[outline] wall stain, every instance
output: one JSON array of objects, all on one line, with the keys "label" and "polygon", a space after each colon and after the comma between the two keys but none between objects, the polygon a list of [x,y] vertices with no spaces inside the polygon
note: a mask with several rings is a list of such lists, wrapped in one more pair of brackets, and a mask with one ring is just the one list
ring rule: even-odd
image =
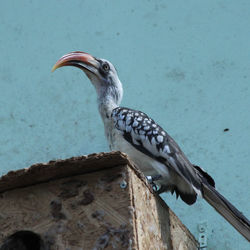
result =
[{"label": "wall stain", "polygon": [[181,70],[177,68],[176,68],[174,69],[173,69],[165,74],[165,75],[167,78],[177,82],[183,81],[185,78],[186,77],[185,72],[184,72]]}]

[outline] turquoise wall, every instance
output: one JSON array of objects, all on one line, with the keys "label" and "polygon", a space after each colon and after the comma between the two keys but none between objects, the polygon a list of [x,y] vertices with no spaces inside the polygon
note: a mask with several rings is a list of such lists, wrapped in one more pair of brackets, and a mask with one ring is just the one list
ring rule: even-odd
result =
[{"label": "turquoise wall", "polygon": [[[250,142],[250,119],[249,115],[250,97],[250,1],[245,0],[231,1],[215,0],[205,1],[191,0],[161,1],[73,0],[45,0],[41,1],[23,0],[1,1],[0,16],[0,175],[8,171],[26,167],[34,163],[108,150],[96,104],[96,94],[85,75],[78,69],[69,67],[61,69],[52,74],[50,70],[59,57],[70,51],[81,50],[112,61],[116,66],[125,91],[123,105],[142,110],[149,114],[175,138],[192,162],[204,167],[216,180],[218,190],[250,218],[249,146]],[[200,199],[194,206],[190,207],[170,195],[164,195],[165,200],[193,233],[197,236],[197,225],[205,220],[208,225],[208,249],[249,249],[247,241],[241,236],[204,201]],[[229,132],[224,132],[224,128],[229,128]]]}]

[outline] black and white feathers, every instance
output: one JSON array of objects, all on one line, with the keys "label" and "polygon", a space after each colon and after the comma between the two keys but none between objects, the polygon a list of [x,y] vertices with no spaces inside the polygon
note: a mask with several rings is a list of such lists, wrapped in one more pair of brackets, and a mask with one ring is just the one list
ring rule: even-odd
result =
[{"label": "black and white feathers", "polygon": [[134,148],[161,163],[174,175],[181,177],[180,181],[185,181],[193,190],[190,192],[182,190],[179,187],[178,183],[172,184],[165,189],[163,184],[160,190],[163,191],[175,191],[186,203],[191,204],[195,202],[197,194],[201,194],[201,185],[199,177],[196,170],[181,150],[175,141],[152,119],[142,112],[126,108],[118,107],[113,110],[111,115],[115,124],[115,128],[121,132],[124,139],[128,141]]}]

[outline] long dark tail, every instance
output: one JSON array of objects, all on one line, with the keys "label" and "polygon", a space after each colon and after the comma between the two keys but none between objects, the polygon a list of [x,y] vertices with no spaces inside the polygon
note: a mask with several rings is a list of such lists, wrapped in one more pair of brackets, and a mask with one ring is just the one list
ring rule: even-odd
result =
[{"label": "long dark tail", "polygon": [[208,183],[204,183],[202,184],[203,192],[203,197],[210,205],[214,207],[216,211],[220,213],[233,227],[249,241],[250,241],[250,221],[236,208],[223,196],[213,187],[209,184]]},{"label": "long dark tail", "polygon": [[222,195],[215,189],[215,183],[212,177],[207,173],[200,167],[199,166],[193,165],[197,173],[201,180],[202,189],[202,193],[203,197],[210,205],[214,207],[216,211],[222,215],[233,227],[249,241],[250,241],[250,221],[235,207]]}]

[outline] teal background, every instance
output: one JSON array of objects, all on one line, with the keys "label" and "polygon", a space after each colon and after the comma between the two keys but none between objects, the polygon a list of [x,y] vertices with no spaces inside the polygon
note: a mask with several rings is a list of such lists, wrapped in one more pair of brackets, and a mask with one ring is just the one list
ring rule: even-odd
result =
[{"label": "teal background", "polygon": [[[216,181],[218,190],[223,194],[249,218],[250,214],[249,148],[250,138],[250,119],[249,115],[250,97],[249,79],[250,75],[250,1],[245,0],[231,1],[213,0],[207,1],[189,0],[162,1],[72,0],[45,0],[41,1],[23,0],[1,1],[0,14],[0,175],[12,170],[27,167],[34,163],[109,150],[104,137],[103,126],[97,110],[95,91],[84,74],[76,68],[67,67],[51,73],[51,67],[63,54],[76,50],[86,51],[97,57],[106,58],[115,64],[124,87],[124,99],[122,105],[141,110],[149,114],[173,136],[193,163],[201,166],[211,174]],[[202,199],[190,207],[168,194],[163,196],[166,201],[196,237],[198,235],[197,226],[200,222],[206,221],[208,226],[208,249],[250,249],[247,241],[241,236]],[[229,132],[224,132],[224,128],[229,128]]]}]

